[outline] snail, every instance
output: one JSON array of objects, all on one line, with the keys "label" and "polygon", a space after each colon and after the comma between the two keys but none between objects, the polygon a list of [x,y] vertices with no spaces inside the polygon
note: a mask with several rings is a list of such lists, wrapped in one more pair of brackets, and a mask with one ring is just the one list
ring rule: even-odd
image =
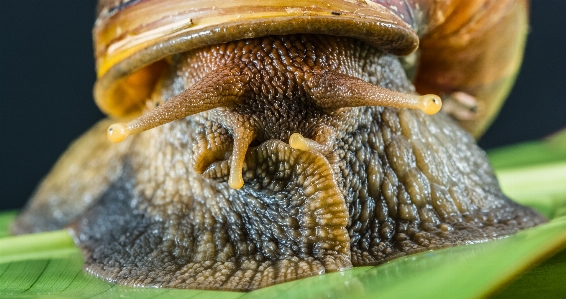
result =
[{"label": "snail", "polygon": [[502,194],[486,156],[473,140],[490,124],[512,84],[521,61],[527,27],[527,0],[490,1],[352,0],[257,1],[100,0],[94,32],[97,79],[93,93],[99,108],[111,117],[90,129],[67,150],[38,188],[22,214],[16,219],[11,232],[18,234],[67,227],[84,254],[86,271],[108,281],[125,285],[247,291],[299,278],[366,265],[376,265],[405,255],[428,250],[497,239],[547,221],[534,210],[516,204]]}]

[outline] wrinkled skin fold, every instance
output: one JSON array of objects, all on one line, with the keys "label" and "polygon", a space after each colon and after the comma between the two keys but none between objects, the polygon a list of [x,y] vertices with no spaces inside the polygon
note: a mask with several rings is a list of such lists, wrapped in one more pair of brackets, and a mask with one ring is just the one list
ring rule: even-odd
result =
[{"label": "wrinkled skin fold", "polygon": [[[298,72],[305,69],[322,67],[391,89],[411,93],[414,89],[397,58],[380,52],[354,40],[316,36],[285,36],[243,41],[196,50],[176,57],[151,97],[153,102],[166,101],[220,66],[248,60],[246,55],[258,56],[263,63],[246,63],[242,68],[252,74],[253,92],[244,102],[187,117],[130,137],[121,144],[105,142],[105,130],[111,122],[105,119],[88,132],[69,149],[39,187],[31,201],[13,226],[14,234],[69,227],[84,254],[86,270],[108,281],[126,285],[247,291],[299,278],[346,269],[352,266],[376,265],[401,256],[426,250],[486,241],[502,237],[547,221],[536,212],[513,202],[502,194],[484,152],[475,145],[475,140],[443,112],[430,117],[419,111],[384,107],[358,107],[327,110],[316,107],[304,92]],[[242,127],[256,131],[255,137],[246,152],[242,172],[245,183],[241,189],[232,189],[227,184],[237,129]],[[292,148],[287,142],[294,131],[329,147],[322,151],[304,151]],[[333,47],[339,55],[326,54],[325,47]]]}]

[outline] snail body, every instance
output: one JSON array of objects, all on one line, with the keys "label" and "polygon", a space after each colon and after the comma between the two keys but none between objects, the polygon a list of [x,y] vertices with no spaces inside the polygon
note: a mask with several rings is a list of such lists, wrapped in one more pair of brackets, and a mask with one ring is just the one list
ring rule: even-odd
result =
[{"label": "snail body", "polygon": [[[501,192],[485,155],[475,144],[474,138],[444,112],[434,115],[441,106],[438,95],[418,96],[415,91],[428,89],[432,93],[470,93],[482,108],[499,106],[488,101],[487,90],[491,90],[493,102],[502,100],[522,53],[514,52],[501,63],[506,69],[494,71],[489,84],[478,85],[478,78],[449,81],[439,74],[454,72],[456,62],[446,62],[438,73],[421,68],[437,58],[425,53],[425,47],[435,48],[423,38],[419,63],[395,56],[412,54],[425,34],[437,40],[463,28],[479,34],[468,36],[468,41],[481,42],[494,23],[483,18],[484,10],[496,10],[504,24],[525,21],[525,1],[506,1],[484,7],[475,2],[375,1],[299,1],[296,8],[275,1],[160,1],[101,1],[95,33],[98,77],[94,97],[103,111],[125,121],[105,120],[96,125],[69,149],[38,189],[12,230],[17,233],[69,227],[84,254],[86,270],[104,279],[126,285],[237,290],[251,290],[294,279],[364,265],[376,265],[403,255],[431,249],[494,239],[546,221],[544,217],[507,199]],[[488,113],[468,123],[471,133],[481,132],[492,115]],[[524,37],[519,31],[506,41],[519,50]],[[462,60],[494,57],[480,51]],[[447,47],[463,50],[465,42],[449,41]],[[406,75],[416,68],[415,86]],[[449,15],[463,10],[463,21]],[[509,45],[497,42],[495,48]],[[480,75],[489,72],[478,67]]]}]

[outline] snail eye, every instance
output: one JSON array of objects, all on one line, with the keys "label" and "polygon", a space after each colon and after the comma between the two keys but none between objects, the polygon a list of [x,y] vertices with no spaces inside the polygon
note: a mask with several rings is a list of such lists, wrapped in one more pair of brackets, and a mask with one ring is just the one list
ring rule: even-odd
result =
[{"label": "snail eye", "polygon": [[121,142],[126,139],[126,137],[130,135],[130,130],[127,125],[128,124],[122,123],[115,123],[108,128],[107,133],[107,138],[111,141],[115,143],[117,143]]},{"label": "snail eye", "polygon": [[423,111],[425,113],[429,115],[431,115],[435,114],[440,110],[442,106],[442,102],[439,96],[432,94],[428,94],[426,95],[420,96],[418,100],[419,104],[419,109]]}]

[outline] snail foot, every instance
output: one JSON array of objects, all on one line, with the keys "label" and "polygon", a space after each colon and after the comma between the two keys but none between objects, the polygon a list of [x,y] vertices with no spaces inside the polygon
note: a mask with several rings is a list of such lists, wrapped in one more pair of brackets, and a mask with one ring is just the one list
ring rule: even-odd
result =
[{"label": "snail foot", "polygon": [[[195,175],[190,178],[192,188],[182,191],[168,188],[162,177],[150,176],[144,183],[134,170],[150,159],[147,153],[138,153],[125,160],[124,171],[96,200],[87,211],[69,225],[70,231],[79,242],[85,257],[85,270],[97,276],[120,285],[175,288],[215,289],[239,291],[246,291],[319,274],[343,270],[352,267],[349,248],[350,241],[347,230],[348,214],[344,198],[336,185],[330,163],[321,155],[292,149],[289,145],[277,140],[269,140],[248,151],[245,163],[246,185],[237,191]],[[155,205],[165,193],[168,198],[178,198],[185,191],[187,197],[164,206]],[[160,148],[171,153],[173,159],[186,155],[183,147]],[[155,184],[156,188],[153,192],[137,193],[136,188]],[[182,175],[174,182],[183,185],[190,179]],[[172,172],[165,172],[165,181],[175,176]],[[214,192],[215,196],[210,198],[209,192]]]}]

